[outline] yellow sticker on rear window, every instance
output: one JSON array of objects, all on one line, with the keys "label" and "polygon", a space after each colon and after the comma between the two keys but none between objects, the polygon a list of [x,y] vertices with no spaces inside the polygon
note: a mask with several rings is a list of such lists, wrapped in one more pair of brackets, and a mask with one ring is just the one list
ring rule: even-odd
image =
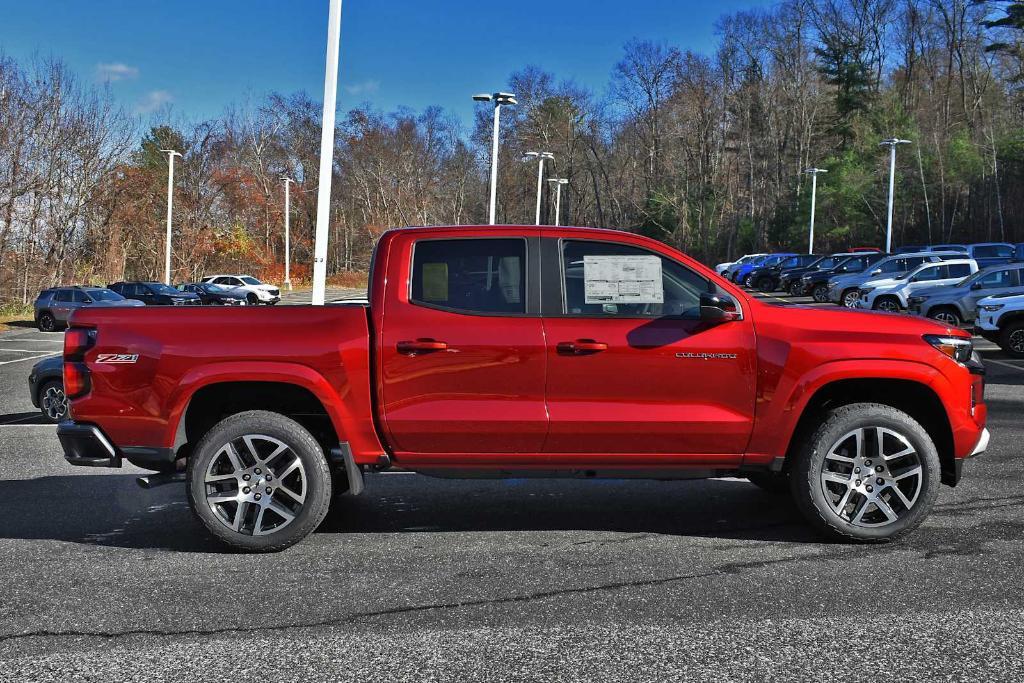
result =
[{"label": "yellow sticker on rear window", "polygon": [[435,302],[448,302],[448,265],[445,261],[440,263],[427,263],[423,264],[422,273],[422,293],[424,301]]}]

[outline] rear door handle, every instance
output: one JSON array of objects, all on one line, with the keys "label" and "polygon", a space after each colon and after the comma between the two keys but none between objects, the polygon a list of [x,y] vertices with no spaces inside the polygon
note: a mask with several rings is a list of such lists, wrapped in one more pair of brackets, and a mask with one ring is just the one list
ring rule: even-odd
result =
[{"label": "rear door handle", "polygon": [[424,353],[447,350],[448,347],[446,342],[427,338],[422,339],[398,341],[396,347],[398,353],[406,355],[415,355],[419,353]]},{"label": "rear door handle", "polygon": [[564,354],[583,355],[601,352],[607,350],[608,346],[606,343],[600,342],[590,339],[578,339],[574,341],[559,342],[556,347],[558,352]]}]

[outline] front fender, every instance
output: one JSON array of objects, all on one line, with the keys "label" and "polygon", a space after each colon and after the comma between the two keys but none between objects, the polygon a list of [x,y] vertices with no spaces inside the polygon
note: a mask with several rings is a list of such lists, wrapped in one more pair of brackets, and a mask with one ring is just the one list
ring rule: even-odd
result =
[{"label": "front fender", "polygon": [[954,414],[954,406],[948,404],[948,399],[954,392],[948,378],[933,366],[922,362],[879,358],[860,358],[826,362],[792,376],[784,372],[774,389],[759,388],[755,425],[744,460],[744,465],[768,465],[777,457],[785,456],[801,416],[816,393],[831,383],[844,380],[901,380],[915,382],[928,388],[937,395],[949,416]]}]

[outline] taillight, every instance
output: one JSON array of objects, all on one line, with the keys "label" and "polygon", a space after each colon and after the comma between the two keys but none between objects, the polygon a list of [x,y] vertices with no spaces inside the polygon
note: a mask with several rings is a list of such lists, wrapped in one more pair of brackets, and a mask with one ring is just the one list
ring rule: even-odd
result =
[{"label": "taillight", "polygon": [[67,398],[74,398],[85,394],[89,392],[91,388],[91,380],[89,371],[85,363],[79,362],[71,362],[65,361],[63,368],[63,378],[65,394]]},{"label": "taillight", "polygon": [[88,349],[95,345],[96,333],[95,329],[79,327],[72,327],[65,331],[63,356],[66,361],[71,360],[81,360]]},{"label": "taillight", "polygon": [[96,330],[92,328],[72,327],[65,331],[63,359],[64,357],[63,372],[64,391],[67,398],[74,398],[88,393],[91,388],[91,380],[89,371],[84,361],[85,354],[96,342]]}]

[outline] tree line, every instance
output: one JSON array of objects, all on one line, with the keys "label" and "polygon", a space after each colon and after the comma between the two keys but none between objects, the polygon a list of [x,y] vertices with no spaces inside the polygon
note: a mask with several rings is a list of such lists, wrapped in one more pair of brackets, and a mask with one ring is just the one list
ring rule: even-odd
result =
[{"label": "tree line", "polygon": [[[888,156],[878,143],[891,135],[914,141],[898,150],[893,244],[1024,240],[1024,99],[1023,4],[964,0],[786,0],[771,8],[721,16],[714,53],[703,54],[659,42],[627,41],[602,94],[532,65],[508,76],[519,103],[502,111],[498,222],[532,223],[536,188],[536,164],[522,161],[526,151],[553,152],[547,175],[564,177],[561,223],[625,229],[654,237],[710,262],[754,250],[806,248],[810,179],[803,171],[812,165],[830,171],[818,179],[815,244],[819,251],[882,243],[886,220]],[[185,123],[168,116],[139,137],[139,122],[116,103],[109,89],[80,82],[58,59],[19,61],[0,55],[0,298],[29,301],[39,288],[62,283],[158,278],[162,276],[167,159],[161,148],[183,153],[176,165],[173,258],[174,281],[192,280],[212,270],[246,271],[276,282],[283,278],[283,177],[293,178],[291,210],[293,281],[308,278],[315,218],[321,103],[306,93],[277,94],[233,106],[215,119]],[[491,110],[482,106],[469,129],[439,107],[383,113],[362,105],[338,117],[331,205],[329,271],[337,277],[365,270],[378,235],[394,225],[486,223]],[[555,221],[545,182],[544,222]]]}]

